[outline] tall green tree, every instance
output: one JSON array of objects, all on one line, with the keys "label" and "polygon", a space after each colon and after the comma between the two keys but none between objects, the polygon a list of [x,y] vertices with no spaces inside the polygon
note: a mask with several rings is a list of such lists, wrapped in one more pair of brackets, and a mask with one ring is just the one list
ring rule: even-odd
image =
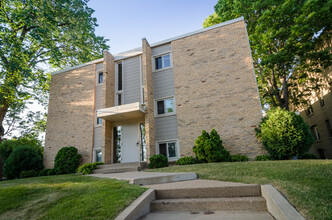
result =
[{"label": "tall green tree", "polygon": [[3,122],[6,117],[16,115],[22,111],[25,107],[27,102],[32,99],[39,100],[43,99],[47,93],[49,77],[40,64],[46,63],[52,67],[57,68],[62,68],[86,62],[98,58],[102,57],[102,51],[109,48],[106,44],[107,40],[102,37],[95,35],[96,18],[92,17],[93,10],[87,6],[88,0],[0,0],[0,142],[4,133]]},{"label": "tall green tree", "polygon": [[[316,79],[310,77],[310,73],[320,73],[331,65],[331,48],[327,47],[323,48],[319,46],[321,42],[331,38],[332,0],[286,0],[282,1],[270,0],[219,0],[215,7],[215,11],[216,15],[212,15],[207,18],[202,27],[206,27],[242,16],[244,17],[247,27],[253,60],[261,98],[263,106],[279,106],[288,110],[292,106],[295,108],[301,104],[305,104],[306,100],[304,96],[309,94],[302,90],[298,90],[299,85]],[[320,85],[317,83],[313,89],[319,89]]]}]

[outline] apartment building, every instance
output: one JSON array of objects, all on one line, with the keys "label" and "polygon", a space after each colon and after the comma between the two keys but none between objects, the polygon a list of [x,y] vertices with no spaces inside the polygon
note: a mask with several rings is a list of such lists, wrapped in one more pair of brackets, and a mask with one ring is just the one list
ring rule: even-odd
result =
[{"label": "apartment building", "polygon": [[105,50],[103,58],[57,72],[52,74],[44,157],[45,167],[51,167],[58,150],[65,146],[73,146],[79,149],[79,153],[83,156],[83,163],[98,161],[106,163],[124,163],[140,161],[146,161],[155,154],[164,154],[172,162],[183,156],[193,155],[192,149],[196,138],[200,135],[203,129],[210,131],[213,127],[220,134],[224,145],[232,154],[245,154],[252,158],[263,153],[262,147],[255,137],[254,127],[260,122],[262,115],[246,27],[243,17],[152,44],[143,38],[141,47],[121,53],[113,55]]}]

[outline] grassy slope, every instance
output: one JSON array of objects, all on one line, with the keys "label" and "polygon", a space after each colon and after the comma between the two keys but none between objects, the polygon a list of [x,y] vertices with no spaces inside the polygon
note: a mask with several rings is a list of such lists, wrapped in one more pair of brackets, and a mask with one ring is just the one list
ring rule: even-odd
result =
[{"label": "grassy slope", "polygon": [[293,160],[289,161],[261,161],[253,162],[221,163],[201,164],[182,166],[176,166],[153,170],[159,172],[196,172],[201,179],[207,179],[247,183],[268,184],[274,185],[288,200],[293,206],[297,208],[304,217],[310,219],[332,219],[332,160]]},{"label": "grassy slope", "polygon": [[134,200],[142,194],[146,189],[128,184],[127,182],[108,179],[103,179],[78,175],[63,175],[61,176],[41,177],[7,181],[0,182],[0,219],[91,219],[113,219]]}]

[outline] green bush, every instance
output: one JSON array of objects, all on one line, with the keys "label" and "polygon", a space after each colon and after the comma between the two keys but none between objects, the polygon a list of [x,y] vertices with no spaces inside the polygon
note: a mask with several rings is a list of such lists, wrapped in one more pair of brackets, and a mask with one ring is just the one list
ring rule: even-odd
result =
[{"label": "green bush", "polygon": [[249,161],[249,159],[246,155],[242,155],[238,154],[239,155],[231,155],[231,161],[234,162],[245,162]]},{"label": "green bush", "polygon": [[38,176],[47,176],[50,169],[44,169],[40,171],[39,172]]},{"label": "green bush", "polygon": [[211,132],[210,134],[204,130],[202,131],[202,135],[198,137],[195,141],[195,146],[194,144],[193,150],[198,160],[205,162],[224,162],[231,161],[231,158],[229,152],[223,147],[222,142],[219,135],[214,128]]},{"label": "green bush", "polygon": [[266,161],[270,160],[270,156],[268,155],[258,155],[260,156],[255,156],[257,157],[253,160],[258,161]]},{"label": "green bush", "polygon": [[17,139],[6,140],[1,143],[0,146],[0,158],[2,158],[2,162],[5,163],[5,162],[9,157],[13,150],[20,147],[29,147],[34,149],[38,153],[42,156],[43,154],[43,149],[42,145],[40,141],[34,137],[30,137],[26,136],[27,137],[21,137]]},{"label": "green bush", "polygon": [[90,163],[84,164],[78,168],[77,172],[83,174],[83,175],[90,174],[92,171],[93,170],[99,165],[103,165],[105,163],[99,162],[93,162],[95,163]]},{"label": "green bush", "polygon": [[176,163],[177,165],[181,165],[196,164],[197,162],[197,160],[195,158],[188,156],[184,157],[183,157],[177,160]]},{"label": "green bush", "polygon": [[310,132],[308,124],[304,122],[301,116],[283,109],[276,108],[269,111],[266,117],[263,118],[258,128],[255,129],[257,137],[261,140],[264,147],[268,152],[272,159],[289,159],[295,157],[300,157],[312,147],[314,140]]},{"label": "green bush", "polygon": [[47,176],[57,175],[55,174],[57,174],[55,169],[48,169]]},{"label": "green bush", "polygon": [[155,155],[151,157],[150,158],[150,162],[148,166],[149,169],[159,168],[163,167],[167,167],[168,165],[168,158],[162,154],[157,154],[159,155]]},{"label": "green bush", "polygon": [[82,155],[78,154],[78,150],[74,147],[63,147],[63,148],[59,150],[55,158],[54,165],[54,167],[56,174],[65,174],[76,173],[76,171],[79,166],[81,156]]},{"label": "green bush", "polygon": [[25,178],[34,177],[38,176],[38,172],[35,170],[30,170],[28,171],[22,171],[20,174],[20,178]]},{"label": "green bush", "polygon": [[319,158],[315,155],[311,153],[305,153],[300,157],[297,159],[317,159]]},{"label": "green bush", "polygon": [[22,171],[25,171],[34,170],[38,172],[43,169],[43,160],[40,154],[36,152],[36,150],[30,147],[20,147],[15,149],[14,149],[7,160],[6,160],[4,164],[3,171],[6,177],[9,179],[19,178]]}]

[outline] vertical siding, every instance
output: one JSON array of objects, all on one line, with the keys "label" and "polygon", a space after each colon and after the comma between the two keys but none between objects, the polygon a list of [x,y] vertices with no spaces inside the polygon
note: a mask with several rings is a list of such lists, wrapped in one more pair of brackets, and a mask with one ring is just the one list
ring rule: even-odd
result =
[{"label": "vertical siding", "polygon": [[177,139],[178,137],[177,119],[176,115],[172,115],[172,116],[159,117],[155,118],[156,132],[156,142],[166,140]]},{"label": "vertical siding", "polygon": [[166,69],[168,70],[158,72],[154,72],[153,74],[154,94],[154,98],[156,99],[165,97],[172,96],[175,94],[174,85],[174,76],[173,69]]},{"label": "vertical siding", "polygon": [[123,84],[124,100],[124,104],[128,104],[130,103],[139,102],[140,100],[140,56],[130,58],[123,61],[123,80],[124,86]]},{"label": "vertical siding", "polygon": [[169,52],[171,51],[171,44],[165,44],[167,45],[163,45],[156,47],[152,48],[152,56],[154,56]]},{"label": "vertical siding", "polygon": [[[96,127],[94,127],[94,148],[97,148],[103,146],[102,127],[100,126]],[[103,97],[102,90],[103,86],[101,85],[97,85],[96,88],[95,93],[96,91],[95,100],[95,109],[97,110],[103,108]],[[99,63],[97,64],[96,65],[96,80],[98,80],[98,72],[103,70],[103,63]],[[97,117],[95,113],[94,126],[96,126],[97,121]]]},{"label": "vertical siding", "polygon": [[95,127],[94,130],[95,131],[94,134],[94,148],[102,147],[103,145],[102,130],[102,126],[97,126],[99,127]]}]

